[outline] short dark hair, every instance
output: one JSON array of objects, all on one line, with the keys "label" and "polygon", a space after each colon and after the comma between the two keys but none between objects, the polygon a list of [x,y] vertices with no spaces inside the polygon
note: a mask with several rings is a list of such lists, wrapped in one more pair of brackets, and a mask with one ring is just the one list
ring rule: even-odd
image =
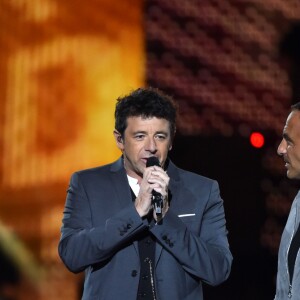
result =
[{"label": "short dark hair", "polygon": [[300,102],[298,102],[296,103],[291,106],[291,110],[293,111],[296,110],[300,111]]},{"label": "short dark hair", "polygon": [[133,90],[130,94],[118,98],[115,111],[115,129],[124,137],[124,132],[127,127],[127,117],[136,117],[140,116],[146,118],[150,117],[154,117],[162,119],[166,119],[170,124],[170,129],[172,138],[175,134],[176,128],[177,105],[171,96],[167,95],[159,89],[150,87],[148,88],[140,88]]}]

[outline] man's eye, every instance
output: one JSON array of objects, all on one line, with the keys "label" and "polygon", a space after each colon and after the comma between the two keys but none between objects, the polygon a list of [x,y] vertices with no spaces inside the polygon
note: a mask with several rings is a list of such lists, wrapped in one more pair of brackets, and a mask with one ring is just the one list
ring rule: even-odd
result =
[{"label": "man's eye", "polygon": [[143,139],[144,135],[136,135],[135,138],[139,140]]},{"label": "man's eye", "polygon": [[290,147],[293,146],[293,142],[289,139],[285,139],[286,143],[286,145]]},{"label": "man's eye", "polygon": [[157,135],[156,138],[160,140],[163,140],[167,138],[163,135]]}]

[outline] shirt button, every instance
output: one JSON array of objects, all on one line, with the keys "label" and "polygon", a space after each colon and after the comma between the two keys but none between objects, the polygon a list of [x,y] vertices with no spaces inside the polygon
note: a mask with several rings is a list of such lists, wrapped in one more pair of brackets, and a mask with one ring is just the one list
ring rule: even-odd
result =
[{"label": "shirt button", "polygon": [[136,270],[132,270],[131,275],[132,277],[136,277],[137,275],[137,271]]},{"label": "shirt button", "polygon": [[133,226],[131,224],[127,224],[127,229],[129,229]]},{"label": "shirt button", "polygon": [[163,240],[167,240],[167,236],[165,235],[163,235],[162,238]]}]

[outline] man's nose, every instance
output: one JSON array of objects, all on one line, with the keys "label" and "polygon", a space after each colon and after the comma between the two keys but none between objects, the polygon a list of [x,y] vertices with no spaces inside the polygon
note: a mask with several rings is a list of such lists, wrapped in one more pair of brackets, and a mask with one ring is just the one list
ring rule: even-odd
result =
[{"label": "man's nose", "polygon": [[281,156],[286,153],[287,142],[286,144],[286,142],[283,138],[279,145],[277,150],[277,154]]},{"label": "man's nose", "polygon": [[151,152],[155,152],[157,150],[156,143],[155,139],[153,138],[149,138],[147,141],[146,150],[150,151]]}]

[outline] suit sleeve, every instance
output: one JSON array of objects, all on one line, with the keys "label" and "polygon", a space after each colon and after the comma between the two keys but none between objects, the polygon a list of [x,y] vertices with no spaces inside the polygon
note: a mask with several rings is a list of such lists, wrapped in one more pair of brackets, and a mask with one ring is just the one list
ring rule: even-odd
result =
[{"label": "suit sleeve", "polygon": [[[195,210],[195,218],[200,220],[200,228],[197,232],[189,230],[185,223],[170,209],[164,218],[162,224],[154,226],[151,230],[164,248],[173,255],[185,270],[194,276],[211,285],[216,285],[221,283],[228,278],[231,269],[232,257],[228,243],[225,217],[223,203],[219,193],[219,188],[217,182],[212,181],[212,183],[207,202],[202,212]],[[205,199],[199,199],[196,201],[205,201]]]},{"label": "suit sleeve", "polygon": [[93,227],[92,210],[91,205],[83,184],[80,179],[80,174],[74,173],[71,178],[69,187],[67,193],[63,219],[63,225],[61,229],[61,237],[58,248],[59,254],[62,260],[69,270],[76,273],[81,271],[90,265],[103,262],[103,263],[111,257],[139,232],[147,228],[147,225],[142,221],[132,203],[127,206],[111,217],[103,221],[103,226]]}]

